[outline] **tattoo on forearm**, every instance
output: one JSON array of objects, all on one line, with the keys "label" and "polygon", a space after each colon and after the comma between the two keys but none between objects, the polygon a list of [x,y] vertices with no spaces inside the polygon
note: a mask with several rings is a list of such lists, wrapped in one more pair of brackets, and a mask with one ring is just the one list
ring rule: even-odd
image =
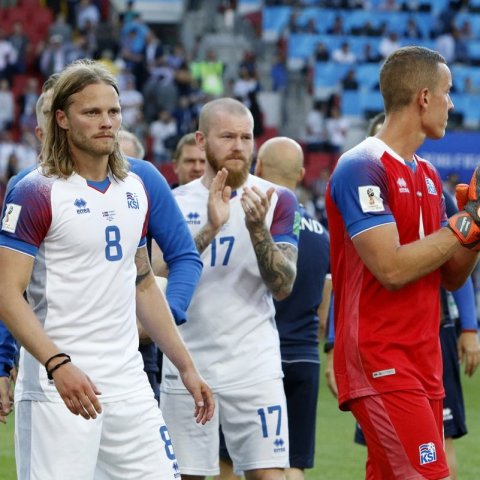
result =
[{"label": "tattoo on forearm", "polygon": [[151,267],[146,247],[138,249],[135,257],[135,261],[137,269],[136,286],[143,282],[144,279],[149,275],[151,271]]},{"label": "tattoo on forearm", "polygon": [[268,231],[265,231],[263,235],[253,245],[261,275],[265,283],[274,296],[290,293],[296,274],[296,267],[297,249],[291,245],[287,244],[275,244]]}]

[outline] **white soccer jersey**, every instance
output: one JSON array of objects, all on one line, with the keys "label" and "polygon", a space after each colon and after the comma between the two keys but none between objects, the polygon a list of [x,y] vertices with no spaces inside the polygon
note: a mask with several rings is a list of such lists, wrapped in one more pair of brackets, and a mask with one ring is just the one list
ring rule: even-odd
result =
[{"label": "white soccer jersey", "polygon": [[[245,215],[240,202],[242,189],[238,189],[230,199],[230,218],[210,245],[201,255],[204,265],[203,272],[188,311],[188,322],[178,327],[199,370],[211,387],[215,390],[259,383],[264,380],[282,377],[278,334],[274,318],[275,313],[271,294],[261,277],[256,257],[245,222]],[[276,190],[271,199],[271,205],[266,221],[275,242],[287,242],[296,246],[297,238],[293,231],[297,203],[293,194],[289,191],[250,174],[246,183],[250,188],[255,185],[265,192],[273,186]],[[174,190],[174,194],[193,236],[207,223],[207,208],[208,190],[198,179]],[[163,366],[162,391],[173,392],[183,390],[183,385],[174,366],[165,357]]]},{"label": "white soccer jersey", "polygon": [[[87,374],[102,393],[101,402],[118,400],[144,388],[149,388],[138,347],[135,310],[135,286],[136,270],[134,255],[139,245],[143,244],[148,210],[148,199],[141,180],[132,173],[123,182],[109,179],[101,184],[88,182],[76,173],[67,179],[47,178],[35,170],[16,185],[7,198],[0,239],[0,245],[35,257],[33,273],[28,290],[28,300],[47,333],[62,351],[70,355],[73,363]],[[22,348],[19,377],[16,387],[16,400],[29,399],[35,400],[61,401],[53,382],[47,380],[45,368]]]}]

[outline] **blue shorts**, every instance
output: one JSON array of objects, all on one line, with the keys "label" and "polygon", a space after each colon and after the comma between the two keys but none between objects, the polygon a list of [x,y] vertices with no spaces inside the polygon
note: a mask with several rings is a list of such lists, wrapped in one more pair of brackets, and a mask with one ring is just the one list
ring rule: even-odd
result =
[{"label": "blue shorts", "polygon": [[457,338],[455,326],[451,323],[447,323],[440,328],[440,337],[443,361],[443,380],[446,396],[443,402],[443,415],[444,433],[446,438],[459,438],[466,435],[467,431],[465,417],[465,409],[460,377],[460,369],[458,361]]}]

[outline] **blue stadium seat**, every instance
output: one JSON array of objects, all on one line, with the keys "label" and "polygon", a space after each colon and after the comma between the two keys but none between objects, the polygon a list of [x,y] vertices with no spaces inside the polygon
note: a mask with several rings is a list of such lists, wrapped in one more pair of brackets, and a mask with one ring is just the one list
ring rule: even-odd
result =
[{"label": "blue stadium seat", "polygon": [[280,6],[276,7],[267,7],[263,9],[262,22],[262,31],[264,40],[269,41],[276,41],[288,24],[291,12],[291,7],[287,6]]},{"label": "blue stadium seat", "polygon": [[478,13],[464,12],[460,12],[455,16],[454,23],[457,28],[461,28],[464,22],[469,22],[471,26],[471,30],[474,35],[476,39],[480,39],[480,14]]},{"label": "blue stadium seat", "polygon": [[463,113],[463,126],[471,128],[477,128],[480,123],[480,112],[478,108],[478,101],[480,100],[480,96],[473,96],[469,94],[459,93],[452,93],[451,96],[452,101],[454,104],[454,108],[453,112],[459,113]]},{"label": "blue stadium seat", "polygon": [[364,113],[369,112],[377,111],[379,112],[384,110],[383,99],[379,91],[365,91],[359,96],[361,109]]},{"label": "blue stadium seat", "polygon": [[342,115],[347,116],[362,117],[364,112],[361,107],[360,100],[360,95],[361,95],[359,91],[342,91],[342,100],[341,105],[342,111]]},{"label": "blue stadium seat", "polygon": [[365,64],[357,65],[356,72],[356,76],[361,90],[372,90],[378,84],[379,80],[379,74],[381,65],[373,63],[369,63]]},{"label": "blue stadium seat", "polygon": [[449,5],[449,0],[430,0],[427,2],[422,2],[425,3],[429,3],[431,6],[431,13],[435,16],[436,16]]},{"label": "blue stadium seat", "polygon": [[467,43],[468,53],[471,63],[475,65],[479,65],[480,63],[480,40],[472,40]]},{"label": "blue stadium seat", "polygon": [[316,63],[314,67],[314,87],[336,87],[340,82],[347,72],[347,71],[353,67],[350,65],[339,64],[332,62],[323,62],[319,63]]},{"label": "blue stadium seat", "polygon": [[337,14],[335,10],[331,9],[307,8],[302,9],[298,18],[298,25],[305,26],[310,19],[315,19],[315,24],[317,29],[320,34],[326,34],[328,29],[333,23],[334,19]]}]

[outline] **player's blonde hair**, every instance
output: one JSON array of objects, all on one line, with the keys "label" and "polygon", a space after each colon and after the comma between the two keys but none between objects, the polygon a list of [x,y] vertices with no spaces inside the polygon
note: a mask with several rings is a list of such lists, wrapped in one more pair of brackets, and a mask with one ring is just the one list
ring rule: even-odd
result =
[{"label": "player's blonde hair", "polygon": [[439,64],[446,64],[444,57],[437,52],[424,47],[414,46],[407,46],[396,50],[388,56],[381,69],[380,74],[380,88],[384,101],[385,112],[399,110],[410,104],[415,96],[421,89],[426,88],[431,90],[435,89],[439,79]]},{"label": "player's blonde hair", "polygon": [[[58,110],[67,111],[72,102],[72,96],[92,84],[106,84],[112,86],[118,94],[118,88],[114,78],[109,71],[98,63],[91,60],[84,59],[73,62],[61,73],[54,86],[51,110],[47,123],[46,134],[41,153],[41,165],[44,173],[48,176],[54,175],[64,178],[71,176],[74,172],[74,165],[68,144],[67,131],[59,126],[54,113]],[[114,150],[109,156],[108,165],[113,176],[118,179],[122,180],[128,175],[128,163],[120,151],[118,140],[114,145]]]}]

